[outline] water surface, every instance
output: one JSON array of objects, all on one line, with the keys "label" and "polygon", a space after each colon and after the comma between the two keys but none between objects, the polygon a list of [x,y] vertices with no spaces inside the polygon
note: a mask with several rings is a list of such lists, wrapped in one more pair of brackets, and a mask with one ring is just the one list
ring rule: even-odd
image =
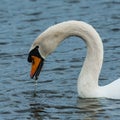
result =
[{"label": "water surface", "polygon": [[104,62],[102,70],[100,77],[100,84],[103,85],[108,83],[119,77],[120,73],[120,11],[120,4],[119,0],[102,0],[98,1],[82,0],[59,0],[61,1],[53,0],[52,1],[46,0],[1,0],[0,3],[0,120],[104,120],[119,120],[120,116],[120,100],[98,99],[82,99],[78,98],[76,85],[78,76],[84,60],[86,51],[86,47],[84,43],[78,38],[74,37],[67,39],[58,47],[52,55],[48,57],[46,61],[42,72],[38,81],[38,85],[35,92],[34,80],[31,80],[29,76],[30,65],[27,61],[27,57],[29,49],[33,41],[39,34],[50,26],[57,23],[68,20],[82,20],[94,26],[99,33],[103,41],[105,53]]}]

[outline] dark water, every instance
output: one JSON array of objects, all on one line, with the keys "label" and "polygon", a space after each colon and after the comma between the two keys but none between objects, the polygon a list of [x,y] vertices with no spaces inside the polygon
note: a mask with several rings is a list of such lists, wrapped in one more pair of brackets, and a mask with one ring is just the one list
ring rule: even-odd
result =
[{"label": "dark water", "polygon": [[78,98],[76,85],[78,76],[85,56],[85,51],[86,51],[84,43],[82,41],[75,37],[70,38],[62,43],[52,55],[48,57],[46,61],[42,72],[38,81],[38,85],[35,92],[35,85],[34,81],[29,78],[30,65],[27,61],[27,55],[30,47],[34,39],[43,31],[48,27],[59,22],[73,19],[78,20],[82,20],[87,22],[93,25],[100,34],[102,38],[104,44],[105,54],[104,62],[102,72],[100,76],[100,84],[104,85],[118,78],[120,74],[120,0],[59,0],[61,1],[53,0],[0,0],[0,120],[120,120],[120,100],[96,99],[82,99]]}]

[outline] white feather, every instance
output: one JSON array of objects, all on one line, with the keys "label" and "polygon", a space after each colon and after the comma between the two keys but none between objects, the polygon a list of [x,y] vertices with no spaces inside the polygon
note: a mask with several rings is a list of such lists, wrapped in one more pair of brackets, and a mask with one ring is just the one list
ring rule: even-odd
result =
[{"label": "white feather", "polygon": [[104,97],[114,99],[120,99],[120,79],[117,80],[107,85],[103,86],[99,86],[98,83],[99,76],[101,69],[103,61],[103,46],[102,41],[99,35],[94,28],[90,25],[84,22],[80,21],[68,21],[66,22],[60,23],[53,26],[49,28],[40,35],[38,37],[34,42],[31,48],[32,50],[37,44],[39,47],[39,51],[44,59],[45,58],[46,58],[64,39],[70,36],[77,36],[83,39],[87,46],[87,53],[86,58],[83,65],[82,69],[79,76],[77,84],[78,92],[79,96],[85,98],[91,98]]}]

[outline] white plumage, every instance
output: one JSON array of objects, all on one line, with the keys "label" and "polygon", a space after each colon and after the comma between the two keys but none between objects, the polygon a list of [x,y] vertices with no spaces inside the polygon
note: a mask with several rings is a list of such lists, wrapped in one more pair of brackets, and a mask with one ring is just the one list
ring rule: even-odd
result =
[{"label": "white plumage", "polygon": [[38,36],[38,37],[34,42],[30,50],[31,50],[37,46],[39,46],[39,51],[41,55],[44,59],[52,52],[53,52],[56,47],[66,38],[70,36],[77,36],[83,39],[87,46],[87,53],[86,58],[85,60],[79,76],[78,79],[77,85],[78,91],[79,96],[83,98],[95,98],[102,97],[114,99],[120,99],[120,79],[116,80],[113,82],[107,85],[103,86],[99,86],[98,83],[99,76],[101,69],[103,61],[103,46],[102,41],[99,35],[94,28],[90,25],[84,22],[80,21],[66,21],[68,22],[64,22],[60,23],[48,28],[48,29]]}]

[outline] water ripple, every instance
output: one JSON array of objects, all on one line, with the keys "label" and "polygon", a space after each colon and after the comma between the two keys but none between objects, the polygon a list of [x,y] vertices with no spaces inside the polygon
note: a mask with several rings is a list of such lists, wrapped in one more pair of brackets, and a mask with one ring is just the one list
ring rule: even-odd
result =
[{"label": "water ripple", "polygon": [[21,2],[21,0],[13,1],[15,0],[1,0],[0,3],[0,60],[0,104],[0,119],[3,120],[70,120],[98,120],[102,119],[119,120],[120,116],[120,106],[119,108],[120,100],[98,99],[84,99],[78,98],[77,89],[77,81],[79,73],[86,55],[86,47],[82,41],[78,38],[74,37],[67,39],[57,48],[53,54],[46,59],[44,67],[37,82],[37,86],[35,86],[35,81],[30,79],[29,74],[31,65],[27,61],[27,57],[29,49],[34,39],[43,31],[50,26],[60,22],[72,19],[85,21],[93,25],[100,34],[103,40],[105,53],[104,56],[105,56],[102,71],[100,78],[100,84],[104,85],[118,78],[120,73],[119,66],[120,60],[119,56],[120,54],[120,47],[119,43],[120,33],[120,13],[119,15],[120,8],[119,6],[120,2],[117,0],[102,1],[68,0],[55,1],[43,0],[28,0]]}]

